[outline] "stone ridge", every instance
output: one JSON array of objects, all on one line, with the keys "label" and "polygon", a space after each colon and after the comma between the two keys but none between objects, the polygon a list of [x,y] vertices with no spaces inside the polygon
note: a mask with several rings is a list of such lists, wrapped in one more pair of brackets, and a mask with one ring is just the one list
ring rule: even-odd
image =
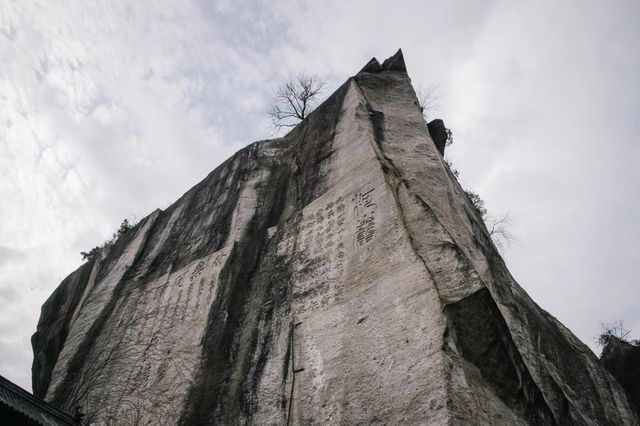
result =
[{"label": "stone ridge", "polygon": [[33,382],[36,394],[70,412],[79,406],[87,419],[97,422],[184,424],[473,424],[639,424],[621,387],[599,364],[593,353],[553,317],[538,307],[512,278],[479,218],[428,133],[400,51],[381,64],[374,58],[286,136],[249,145],[230,158],[166,210],[154,212],[94,261],[86,264],[66,278],[43,307],[37,330],[32,339],[34,350]]}]

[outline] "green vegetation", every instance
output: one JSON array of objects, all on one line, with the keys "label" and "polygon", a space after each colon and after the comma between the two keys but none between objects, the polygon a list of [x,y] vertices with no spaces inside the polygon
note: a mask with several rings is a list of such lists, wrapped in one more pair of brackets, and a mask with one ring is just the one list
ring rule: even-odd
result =
[{"label": "green vegetation", "polygon": [[486,217],[488,212],[485,206],[485,203],[478,194],[472,191],[464,189],[464,192],[466,196],[471,203],[474,208],[479,216],[484,220]]},{"label": "green vegetation", "polygon": [[124,219],[119,228],[112,236],[112,238],[106,241],[102,244],[93,248],[87,252],[81,252],[82,260],[92,260],[97,257],[102,250],[115,244],[118,239],[128,231],[136,225],[136,223],[131,223],[128,219]]},{"label": "green vegetation", "polygon": [[[510,218],[508,214],[498,217],[489,214],[484,201],[477,193],[463,188],[465,195],[476,212],[485,224],[489,235],[496,247],[500,250],[512,243],[515,239],[508,229],[509,227]],[[459,179],[459,174],[458,170],[454,168],[452,163],[449,159],[445,157],[444,162],[453,175]],[[447,139],[446,146],[453,144],[453,136],[451,130],[447,128]]]}]

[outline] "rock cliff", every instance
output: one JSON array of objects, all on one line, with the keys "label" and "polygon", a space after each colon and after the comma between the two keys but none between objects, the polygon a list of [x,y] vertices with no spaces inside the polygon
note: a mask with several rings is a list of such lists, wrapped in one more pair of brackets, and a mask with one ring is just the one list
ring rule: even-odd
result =
[{"label": "rock cliff", "polygon": [[135,424],[535,424],[638,424],[622,388],[600,365],[593,353],[556,319],[536,305],[511,276],[478,217],[429,134],[400,52],[382,63],[373,59],[285,137],[251,144],[234,155],[167,209],[153,212],[99,256],[68,276],[44,305],[34,341],[33,388],[36,394],[72,413],[78,406],[89,421]]},{"label": "rock cliff", "polygon": [[635,410],[636,416],[640,416],[640,342],[631,343],[613,336],[609,336],[603,350],[601,357],[601,361],[603,365],[618,381],[622,386],[625,391],[633,409]]}]

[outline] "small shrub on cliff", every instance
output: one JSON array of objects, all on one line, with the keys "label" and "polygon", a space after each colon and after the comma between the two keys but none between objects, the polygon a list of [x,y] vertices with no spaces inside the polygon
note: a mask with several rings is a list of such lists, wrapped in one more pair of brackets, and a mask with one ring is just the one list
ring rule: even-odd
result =
[{"label": "small shrub on cliff", "polygon": [[106,243],[102,244],[93,248],[87,252],[81,252],[82,260],[93,260],[100,252],[106,245]]},{"label": "small shrub on cliff", "polygon": [[[510,245],[516,239],[508,229],[510,220],[509,213],[503,216],[497,217],[489,214],[484,201],[478,194],[470,190],[462,188],[465,195],[478,215],[485,224],[489,235],[495,246],[501,251],[506,246]],[[451,160],[444,156],[444,162],[447,167],[456,178],[460,178],[458,170],[454,168]],[[453,135],[451,130],[446,128],[447,139],[444,146],[450,146],[453,142]]]},{"label": "small shrub on cliff", "polygon": [[449,169],[456,178],[459,178],[459,172],[458,170],[454,168],[452,163],[449,159],[445,157],[444,160],[445,163]]},{"label": "small shrub on cliff", "polygon": [[450,146],[453,142],[453,134],[451,129],[447,128],[446,127],[446,131],[447,137],[445,146]]},{"label": "small shrub on cliff", "polygon": [[487,214],[487,210],[484,202],[478,194],[472,191],[464,189],[464,192],[467,197],[478,214],[483,220]]},{"label": "small shrub on cliff", "polygon": [[119,238],[136,225],[136,223],[131,223],[128,219],[124,219],[117,231],[112,235],[112,238],[106,241],[102,244],[93,248],[87,252],[81,252],[82,260],[92,260],[98,256],[102,250],[114,244]]},{"label": "small shrub on cliff", "polygon": [[625,328],[622,320],[618,320],[611,322],[601,322],[601,331],[600,335],[596,337],[596,343],[600,346],[604,348],[608,345],[612,337],[627,343],[633,343],[627,340],[629,335],[631,331]]}]

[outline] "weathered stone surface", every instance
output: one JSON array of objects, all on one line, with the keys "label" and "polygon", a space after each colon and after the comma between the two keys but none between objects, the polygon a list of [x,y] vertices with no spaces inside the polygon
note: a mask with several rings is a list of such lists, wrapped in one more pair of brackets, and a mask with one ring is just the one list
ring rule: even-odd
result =
[{"label": "weathered stone surface", "polygon": [[431,137],[437,149],[442,156],[444,153],[448,137],[448,133],[446,128],[442,119],[435,119],[428,123],[428,130]]},{"label": "weathered stone surface", "polygon": [[622,386],[628,397],[629,401],[637,416],[640,416],[640,346],[637,344],[632,344],[623,340],[619,339],[614,336],[609,336],[608,341],[603,350],[601,357],[601,361],[604,366],[618,381]]},{"label": "weathered stone surface", "polygon": [[154,212],[97,259],[70,275],[44,306],[34,341],[34,388],[39,395],[71,412],[76,405],[96,421],[140,419],[146,424],[552,424],[638,424],[624,392],[589,349],[555,319],[538,307],[512,278],[474,210],[431,139],[399,52],[381,64],[373,60],[284,138],[253,143],[233,156],[166,210]]}]

